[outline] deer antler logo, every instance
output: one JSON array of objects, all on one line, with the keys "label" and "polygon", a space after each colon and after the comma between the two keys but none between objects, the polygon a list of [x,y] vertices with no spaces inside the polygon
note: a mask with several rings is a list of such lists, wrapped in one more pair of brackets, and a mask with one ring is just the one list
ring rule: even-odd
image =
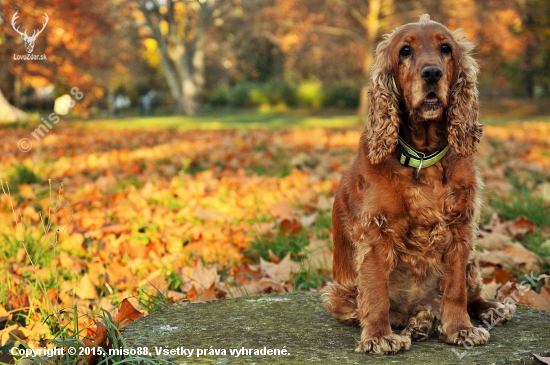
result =
[{"label": "deer antler logo", "polygon": [[26,52],[31,54],[34,48],[35,42],[38,36],[45,28],[47,24],[49,19],[47,14],[44,15],[45,21],[41,30],[34,30],[32,36],[27,36],[27,29],[23,32],[19,31],[19,26],[16,27],[16,20],[18,17],[18,11],[12,16],[12,21],[11,23],[14,30],[21,35],[25,43]]}]

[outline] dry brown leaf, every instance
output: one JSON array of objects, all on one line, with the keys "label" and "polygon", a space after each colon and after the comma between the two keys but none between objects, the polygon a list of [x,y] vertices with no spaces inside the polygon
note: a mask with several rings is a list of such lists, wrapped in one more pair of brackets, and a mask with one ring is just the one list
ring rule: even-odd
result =
[{"label": "dry brown leaf", "polygon": [[3,322],[9,319],[10,315],[10,311],[9,313],[1,304],[0,306],[0,322]]},{"label": "dry brown leaf", "polygon": [[[89,347],[92,346],[101,346],[105,339],[108,331],[106,327],[103,322],[99,321],[95,323],[95,329],[89,327],[87,331],[91,332],[91,337],[85,338],[83,341],[85,345]],[[78,365],[82,364],[82,365],[86,364],[93,365],[97,364],[99,359],[99,355],[95,351],[91,351],[90,354],[85,356],[85,361],[81,361]]]},{"label": "dry brown leaf", "polygon": [[114,288],[116,288],[121,291],[131,287],[133,282],[135,282],[134,277],[131,271],[127,266],[123,265],[118,261],[112,261],[106,271],[108,283]]},{"label": "dry brown leaf", "polygon": [[61,267],[66,269],[70,269],[72,273],[81,273],[85,271],[87,267],[86,261],[78,257],[71,255],[67,254],[67,253],[62,251],[59,255],[58,262]]},{"label": "dry brown leaf", "polygon": [[142,242],[138,241],[130,241],[124,240],[121,244],[119,248],[121,254],[125,254],[129,256],[133,259],[143,259],[147,258],[149,251],[149,247]]},{"label": "dry brown leaf", "polygon": [[279,263],[281,261],[279,257],[277,257],[269,248],[268,253],[268,257],[271,262],[275,263]]},{"label": "dry brown leaf", "polygon": [[90,278],[90,274],[86,273],[80,279],[75,289],[75,294],[81,299],[88,299],[92,300],[98,298],[96,287]]},{"label": "dry brown leaf", "polygon": [[278,222],[282,230],[284,236],[286,237],[292,234],[296,234],[302,231],[303,227],[302,223],[301,223],[300,219],[299,219],[295,217],[293,218],[286,218],[278,220]]},{"label": "dry brown leaf", "polygon": [[217,298],[215,288],[216,290],[216,284],[212,282],[212,285],[207,289],[201,292],[197,297],[196,301],[201,302],[216,300]]},{"label": "dry brown leaf", "polygon": [[126,325],[135,320],[144,316],[145,314],[136,310],[134,306],[130,302],[126,297],[122,302],[117,314],[114,320],[114,322],[119,329],[123,329]]},{"label": "dry brown leaf", "polygon": [[112,224],[114,225],[109,225],[105,226],[102,228],[103,234],[112,234],[119,235],[123,233],[130,233],[131,231],[131,226],[128,224]]},{"label": "dry brown leaf", "polygon": [[185,292],[190,290],[191,286],[195,286],[199,290],[204,290],[208,288],[213,284],[217,284],[221,277],[217,274],[216,265],[209,269],[206,269],[203,264],[201,259],[195,261],[195,267],[184,267],[180,268],[180,276],[183,281],[183,291]]},{"label": "dry brown leaf", "polygon": [[536,308],[548,311],[550,312],[550,300],[547,300],[547,298],[526,287],[522,287],[518,284],[510,282],[501,286],[498,290],[496,294],[495,299],[502,301],[507,298],[511,298],[515,302],[527,305]]},{"label": "dry brown leaf", "polygon": [[263,275],[269,277],[277,283],[282,283],[286,282],[291,279],[292,274],[299,270],[299,265],[291,261],[289,253],[277,264],[265,261],[260,257],[260,267]]},{"label": "dry brown leaf", "polygon": [[187,290],[186,295],[187,299],[192,302],[196,301],[198,297],[198,294],[193,284],[191,284],[191,286],[189,290]]},{"label": "dry brown leaf", "polygon": [[315,213],[308,216],[302,216],[300,217],[300,221],[302,225],[304,228],[308,228],[314,224],[317,218],[318,214],[316,213]]},{"label": "dry brown leaf", "polygon": [[9,344],[16,344],[18,341],[11,335],[14,335],[23,340],[25,340],[26,339],[21,327],[17,324],[13,324],[1,330],[0,331],[0,347],[3,347]]},{"label": "dry brown leaf", "polygon": [[511,246],[502,250],[504,252],[508,254],[513,258],[515,266],[519,267],[523,271],[527,272],[534,271],[540,271],[542,261],[538,255],[524,247],[521,243],[516,243]]},{"label": "dry brown leaf", "polygon": [[550,357],[543,357],[535,354],[531,354],[540,361],[545,364],[549,364],[550,365]]},{"label": "dry brown leaf", "polygon": [[512,239],[508,236],[500,233],[492,232],[483,232],[477,242],[477,246],[490,251],[495,250],[499,250],[511,246],[513,243]]},{"label": "dry brown leaf", "polygon": [[511,270],[519,268],[521,271],[527,273],[533,271],[540,271],[541,259],[534,253],[525,248],[524,246],[518,243],[516,243],[500,251],[493,251],[478,253],[477,256],[481,264],[482,263],[496,265],[500,265],[506,269]]},{"label": "dry brown leaf", "polygon": [[330,210],[332,207],[334,203],[334,198],[328,198],[326,195],[322,194],[324,195],[320,195],[317,200],[317,208],[321,210]]},{"label": "dry brown leaf", "polygon": [[34,200],[36,199],[36,195],[33,190],[32,186],[28,184],[20,184],[19,187],[19,194],[24,198]]},{"label": "dry brown leaf", "polygon": [[514,221],[506,222],[504,226],[511,236],[517,239],[521,239],[528,233],[533,231],[535,224],[524,217],[517,217]]},{"label": "dry brown leaf", "polygon": [[181,301],[187,298],[186,294],[185,294],[181,292],[172,290],[168,290],[166,295],[168,299],[172,301],[172,302],[176,302]]},{"label": "dry brown leaf", "polygon": [[494,271],[494,278],[496,282],[496,283],[505,284],[509,282],[512,282],[517,283],[517,281],[514,276],[509,273],[504,269],[502,269],[497,266],[495,266]]},{"label": "dry brown leaf", "polygon": [[271,207],[269,211],[275,218],[286,219],[291,219],[296,217],[300,214],[292,207],[292,205],[285,201],[284,201],[277,203],[272,206]]}]

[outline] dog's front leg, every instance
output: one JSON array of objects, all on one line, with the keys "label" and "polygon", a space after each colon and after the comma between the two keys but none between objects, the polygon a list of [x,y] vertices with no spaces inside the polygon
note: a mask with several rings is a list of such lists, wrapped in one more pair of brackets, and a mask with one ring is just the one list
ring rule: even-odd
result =
[{"label": "dog's front leg", "polygon": [[358,273],[357,277],[358,295],[357,300],[360,324],[362,329],[361,338],[356,344],[355,352],[364,352],[380,354],[393,354],[401,350],[405,350],[409,349],[411,345],[411,341],[410,337],[393,334],[390,324],[389,315],[390,304],[389,300],[388,283],[390,268],[390,259],[388,254],[384,255],[375,243],[366,254],[358,258]]},{"label": "dog's front leg", "polygon": [[440,280],[439,286],[442,293],[441,312],[440,339],[447,343],[460,345],[464,343],[469,346],[486,344],[490,337],[489,332],[482,328],[478,327],[473,327],[467,312],[467,297],[466,268],[470,251],[469,245],[463,242],[455,243],[455,245],[452,250],[445,255],[444,260],[447,266],[445,272]]}]

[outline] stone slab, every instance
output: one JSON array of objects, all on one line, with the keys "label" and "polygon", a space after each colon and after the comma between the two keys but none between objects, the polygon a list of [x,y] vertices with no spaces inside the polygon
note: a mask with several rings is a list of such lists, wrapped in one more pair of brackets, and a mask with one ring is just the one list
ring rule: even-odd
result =
[{"label": "stone slab", "polygon": [[[514,318],[504,326],[495,327],[490,330],[491,338],[487,345],[468,349],[439,342],[436,334],[426,342],[413,342],[411,350],[393,355],[382,356],[369,354],[358,354],[353,351],[355,342],[360,336],[360,328],[344,325],[333,319],[322,305],[319,293],[309,292],[298,292],[286,294],[253,296],[227,300],[173,306],[139,319],[128,325],[122,335],[129,349],[147,348],[153,356],[157,350],[172,350],[172,354],[161,354],[158,358],[181,364],[207,363],[212,364],[430,364],[540,364],[531,353],[541,356],[550,356],[550,313],[519,305]],[[184,350],[193,350],[192,356],[188,357]],[[247,355],[242,349],[252,349]],[[238,357],[236,350],[241,350]],[[473,325],[483,325],[478,322]]]}]

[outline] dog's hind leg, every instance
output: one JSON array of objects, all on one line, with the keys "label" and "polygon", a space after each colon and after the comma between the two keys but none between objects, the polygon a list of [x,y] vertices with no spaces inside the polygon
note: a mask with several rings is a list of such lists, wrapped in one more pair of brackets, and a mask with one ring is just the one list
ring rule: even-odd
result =
[{"label": "dog's hind leg", "polygon": [[354,285],[345,285],[335,282],[329,282],[322,295],[322,299],[326,308],[327,308],[333,317],[344,323],[352,325],[358,325],[359,323],[357,308],[357,287]]},{"label": "dog's hind leg", "polygon": [[492,327],[504,324],[510,320],[515,312],[516,306],[511,303],[487,302],[481,295],[481,279],[478,266],[473,258],[472,254],[466,270],[468,293],[468,303],[467,307],[469,315],[486,323]]},{"label": "dog's hind leg", "polygon": [[410,318],[407,325],[400,334],[411,337],[412,340],[419,341],[423,341],[427,340],[436,329],[436,325],[437,319],[434,313],[429,309],[418,312],[415,316]]}]

